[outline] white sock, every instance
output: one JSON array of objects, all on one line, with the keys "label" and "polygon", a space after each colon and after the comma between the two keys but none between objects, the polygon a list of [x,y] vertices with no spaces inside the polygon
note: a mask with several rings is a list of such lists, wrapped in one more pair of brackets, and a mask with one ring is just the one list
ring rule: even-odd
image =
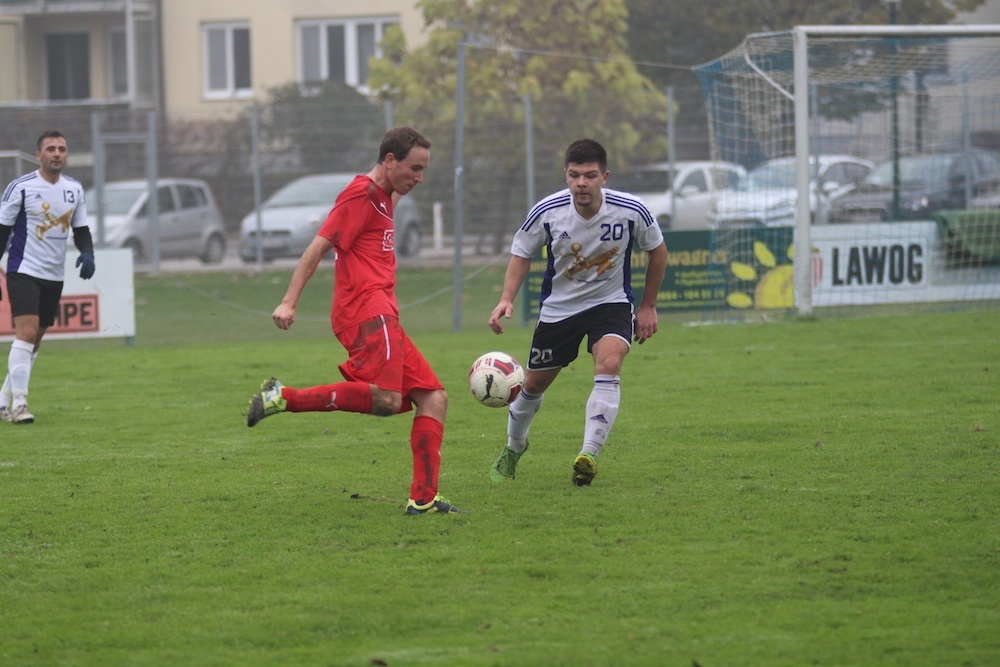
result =
[{"label": "white sock", "polygon": [[584,442],[580,454],[587,453],[597,456],[606,442],[617,415],[620,404],[620,376],[614,375],[595,375],[593,389],[587,403]]},{"label": "white sock", "polygon": [[19,340],[13,340],[8,360],[8,376],[12,397],[12,408],[26,403],[32,363],[32,355],[34,347],[31,343]]},{"label": "white sock", "polygon": [[544,394],[532,395],[527,393],[522,390],[510,405],[508,413],[508,424],[507,428],[508,440],[507,446],[515,452],[522,452],[527,446],[527,436],[532,420],[540,408]]},{"label": "white sock", "polygon": [[[2,387],[0,390],[0,407],[10,407],[12,400],[12,390],[9,372],[5,377]],[[37,352],[33,352],[31,356],[31,365],[33,366],[35,359],[37,356]]]},{"label": "white sock", "polygon": [[5,377],[2,387],[0,390],[0,407],[8,407],[9,409],[12,399],[12,393],[9,373]]}]

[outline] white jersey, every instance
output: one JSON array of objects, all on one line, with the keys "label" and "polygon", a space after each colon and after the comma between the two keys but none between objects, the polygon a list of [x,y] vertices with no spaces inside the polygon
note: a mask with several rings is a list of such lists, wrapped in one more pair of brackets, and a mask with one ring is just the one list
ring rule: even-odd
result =
[{"label": "white jersey", "polygon": [[609,303],[634,303],[631,266],[633,245],[643,251],[653,250],[663,242],[663,236],[654,217],[640,199],[627,193],[604,189],[602,206],[594,217],[587,221],[578,213],[568,188],[543,199],[532,208],[522,226],[515,234],[511,249],[513,255],[532,259],[544,246],[547,263],[541,290],[539,320],[547,323],[556,322],[599,305]]},{"label": "white jersey", "polygon": [[65,260],[71,229],[88,225],[83,187],[78,181],[62,174],[55,184],[51,184],[42,177],[38,170],[19,177],[8,185],[0,202],[0,224],[13,228],[8,249],[7,273],[21,273],[45,280],[60,281],[64,279]]}]

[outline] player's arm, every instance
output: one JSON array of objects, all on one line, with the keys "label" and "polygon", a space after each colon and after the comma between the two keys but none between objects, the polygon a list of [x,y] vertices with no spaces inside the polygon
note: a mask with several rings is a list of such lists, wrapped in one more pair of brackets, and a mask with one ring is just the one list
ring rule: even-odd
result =
[{"label": "player's arm", "polygon": [[[0,257],[2,257],[6,249],[7,243],[13,227],[8,226],[5,224],[0,224]],[[0,291],[0,300],[3,299],[2,291]]]},{"label": "player's arm", "polygon": [[667,251],[665,243],[661,244],[649,252],[647,262],[643,296],[636,313],[636,324],[635,339],[641,344],[658,331],[658,318],[656,308],[656,302],[663,279],[667,260]]},{"label": "player's arm", "polygon": [[75,264],[80,270],[80,278],[87,280],[94,276],[96,268],[94,253],[93,240],[88,226],[84,225],[79,227],[73,227],[74,244],[80,252]]},{"label": "player's arm", "polygon": [[281,302],[272,313],[272,318],[278,328],[285,330],[289,329],[295,320],[295,313],[299,299],[306,285],[313,275],[320,262],[333,246],[330,240],[322,236],[317,235],[304,252],[297,265],[285,294]]},{"label": "player's arm", "polygon": [[92,236],[88,226],[83,226],[81,227],[75,227],[72,229],[74,241],[74,244],[81,253],[89,253],[93,256],[94,248]]},{"label": "player's arm", "polygon": [[497,306],[492,311],[488,324],[493,332],[499,334],[503,333],[503,327],[500,321],[501,317],[509,319],[513,312],[513,303],[530,269],[531,258],[512,255],[505,274],[501,296]]},{"label": "player's arm", "polygon": [[13,228],[10,226],[4,224],[0,224],[0,257],[2,257],[6,249],[7,243]]},{"label": "player's arm", "polygon": [[23,189],[9,191],[9,197],[0,203],[0,257],[2,257],[5,251],[17,217],[21,210],[24,200],[24,193]]}]

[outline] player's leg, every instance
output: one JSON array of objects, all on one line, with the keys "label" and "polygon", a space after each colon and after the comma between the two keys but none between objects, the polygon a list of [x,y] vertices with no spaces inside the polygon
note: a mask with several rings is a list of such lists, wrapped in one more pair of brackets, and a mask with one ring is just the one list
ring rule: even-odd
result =
[{"label": "player's leg", "polygon": [[35,420],[27,405],[27,399],[32,366],[45,332],[54,323],[63,283],[36,279],[22,274],[9,274],[7,280],[15,333],[8,359],[8,380],[11,393],[9,419],[14,424],[30,424]]},{"label": "player's leg", "polygon": [[522,451],[526,446],[528,434],[532,420],[540,408],[545,391],[549,388],[561,371],[561,367],[539,370],[527,369],[521,391],[509,407],[507,432],[508,438],[508,446],[517,451]]},{"label": "player's leg", "polygon": [[405,408],[412,402],[416,410],[410,433],[410,440],[413,468],[409,499],[406,510],[407,514],[444,513],[464,513],[439,493],[439,482],[441,455],[448,398],[441,382],[425,358],[403,332],[402,341],[404,353],[403,391]]},{"label": "player's leg", "polygon": [[540,409],[545,392],[555,380],[562,368],[570,364],[577,356],[584,333],[576,323],[576,316],[556,323],[538,323],[533,336],[522,389],[508,408],[507,433],[507,442],[494,461],[490,474],[492,482],[503,482],[515,478],[518,462],[529,446],[528,436],[533,419]]},{"label": "player's leg", "polygon": [[545,391],[554,381],[561,369],[557,368],[540,371],[526,370],[524,383],[521,391],[508,407],[507,434],[507,443],[494,461],[490,474],[492,482],[501,482],[515,478],[517,465],[521,457],[529,446],[528,435],[532,421],[540,408]]},{"label": "player's leg", "polygon": [[402,365],[399,354],[393,354],[390,339],[390,330],[394,325],[385,318],[376,318],[339,333],[338,338],[348,352],[349,359],[339,367],[346,381],[303,388],[289,387],[274,378],[264,381],[259,392],[251,397],[247,413],[247,425],[252,427],[263,418],[282,412],[344,411],[383,416],[390,416],[400,411],[402,403],[401,385]]},{"label": "player's leg", "polygon": [[[33,423],[33,417],[27,409],[27,397],[30,378],[31,358],[35,343],[16,338],[12,342],[8,358],[8,376],[10,380],[11,394],[11,402],[9,418],[12,423]],[[18,327],[18,320],[33,320],[37,326],[37,316],[22,316],[15,318],[15,331],[24,327]]]},{"label": "player's leg", "polygon": [[5,378],[2,387],[0,390],[0,421],[10,421],[10,407],[12,399],[12,394],[10,386],[10,378],[9,374],[5,374]]},{"label": "player's leg", "polygon": [[588,346],[594,360],[594,385],[586,405],[583,445],[573,464],[572,482],[579,486],[589,485],[597,473],[597,458],[606,442],[616,419],[620,404],[620,376],[624,358],[628,354],[632,337],[633,323],[630,305],[624,304],[611,304],[594,309],[588,327]]}]

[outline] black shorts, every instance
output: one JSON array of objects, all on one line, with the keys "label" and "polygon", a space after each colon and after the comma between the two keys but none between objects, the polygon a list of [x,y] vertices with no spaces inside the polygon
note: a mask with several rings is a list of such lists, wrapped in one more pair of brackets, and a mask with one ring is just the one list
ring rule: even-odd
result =
[{"label": "black shorts", "polygon": [[531,370],[543,370],[566,367],[578,356],[580,344],[584,337],[588,338],[587,353],[591,353],[595,343],[604,336],[610,335],[619,337],[630,345],[634,332],[634,319],[631,303],[613,303],[595,307],[561,321],[553,323],[538,322],[533,335],[527,368]]},{"label": "black shorts", "polygon": [[29,275],[17,273],[9,273],[7,277],[7,289],[13,317],[28,315],[39,315],[39,327],[48,328],[54,324],[63,288],[63,282],[39,279]]}]

